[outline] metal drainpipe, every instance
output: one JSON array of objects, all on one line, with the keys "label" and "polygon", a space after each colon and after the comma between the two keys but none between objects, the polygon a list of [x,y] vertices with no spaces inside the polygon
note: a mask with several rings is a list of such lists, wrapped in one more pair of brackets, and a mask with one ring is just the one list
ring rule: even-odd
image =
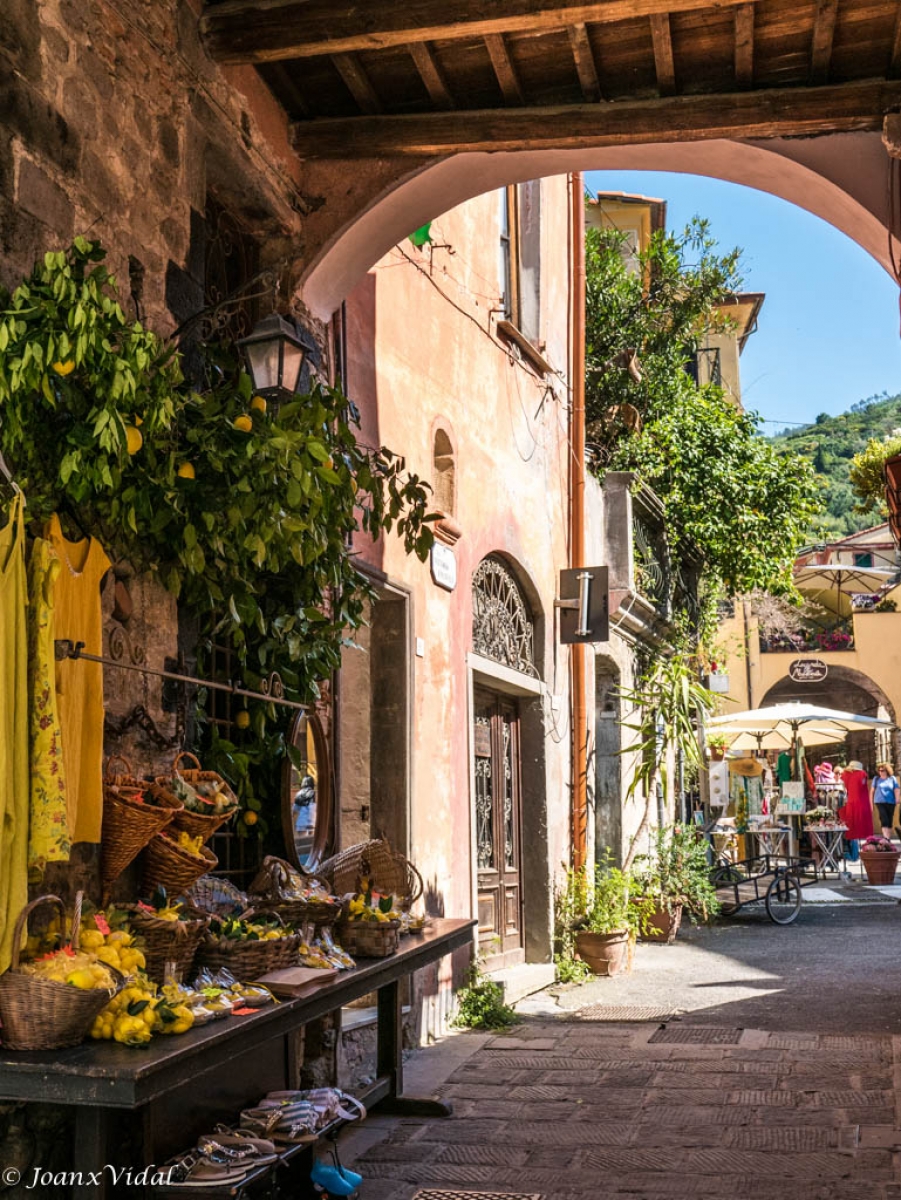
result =
[{"label": "metal drainpipe", "polygon": [[[580,171],[571,175],[571,236],[572,292],[570,444],[569,470],[570,568],[584,567],[585,421],[585,220],[583,176]],[[572,860],[575,869],[585,864],[587,855],[587,715],[585,698],[586,654],[585,644],[571,645],[572,743]]]}]

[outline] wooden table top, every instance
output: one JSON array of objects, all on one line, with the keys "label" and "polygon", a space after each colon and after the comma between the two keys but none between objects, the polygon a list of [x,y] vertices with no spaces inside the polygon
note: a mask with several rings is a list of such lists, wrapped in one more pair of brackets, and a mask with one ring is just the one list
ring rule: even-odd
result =
[{"label": "wooden table top", "polygon": [[253,1014],[224,1018],[179,1036],[155,1037],[146,1048],[131,1048],[108,1042],[87,1041],[69,1049],[41,1051],[11,1051],[0,1046],[0,1099],[64,1103],[123,1108],[135,1108],[218,1067],[229,1055],[242,1053],[293,1030],[417,970],[472,942],[475,920],[436,918],[419,934],[402,937],[398,953],[384,959],[359,959],[356,968],[329,979],[309,994],[266,1007]]}]

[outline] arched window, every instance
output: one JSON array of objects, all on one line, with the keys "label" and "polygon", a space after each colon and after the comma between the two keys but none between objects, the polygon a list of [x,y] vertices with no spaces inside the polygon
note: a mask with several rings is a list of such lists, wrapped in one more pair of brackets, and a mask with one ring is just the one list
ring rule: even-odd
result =
[{"label": "arched window", "polygon": [[502,664],[535,677],[539,676],[534,661],[534,625],[532,616],[521,589],[507,565],[499,558],[490,555],[481,562],[473,577],[473,645],[476,652]]},{"label": "arched window", "polygon": [[433,475],[434,497],[436,508],[448,517],[454,515],[455,503],[455,462],[453,448],[449,437],[444,429],[439,428],[435,434],[433,452]]}]

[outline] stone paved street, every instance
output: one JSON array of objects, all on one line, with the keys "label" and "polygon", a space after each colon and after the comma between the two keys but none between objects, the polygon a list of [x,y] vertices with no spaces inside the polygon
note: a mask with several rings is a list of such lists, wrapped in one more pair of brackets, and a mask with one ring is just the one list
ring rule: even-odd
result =
[{"label": "stone paved street", "polygon": [[[363,1200],[410,1200],[420,1189],[443,1188],[454,1192],[539,1195],[547,1200],[618,1197],[658,1200],[704,1197],[714,1200],[901,1200],[901,999],[898,992],[898,906],[887,905],[806,909],[796,926],[783,930],[752,918],[691,931],[673,947],[639,946],[633,975],[534,998],[521,1006],[533,1013],[501,1037],[462,1032],[412,1057],[406,1088],[410,1094],[438,1094],[453,1101],[453,1117],[428,1120],[373,1118],[350,1137],[345,1150],[365,1177]],[[669,1020],[622,1020],[669,1008],[685,1014]],[[769,1030],[746,1018],[770,1012]],[[877,1003],[866,1003],[875,984]],[[761,990],[770,1008],[761,1010]]]}]

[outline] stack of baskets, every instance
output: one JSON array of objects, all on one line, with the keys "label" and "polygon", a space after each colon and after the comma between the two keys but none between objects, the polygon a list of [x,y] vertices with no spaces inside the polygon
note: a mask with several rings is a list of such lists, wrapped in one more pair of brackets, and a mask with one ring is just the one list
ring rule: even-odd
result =
[{"label": "stack of baskets", "polygon": [[[135,775],[128,761],[118,756],[112,756],[107,763],[104,779],[103,796],[102,847],[101,870],[103,892],[107,895],[115,881],[145,847],[181,811],[182,805],[174,798],[153,794],[149,784]],[[125,768],[124,772],[113,771],[113,763],[121,764]]]},{"label": "stack of baskets", "polygon": [[[114,989],[98,988],[84,990],[70,984],[23,973],[20,969],[20,949],[29,915],[40,907],[51,903],[60,910],[61,930],[65,930],[66,913],[62,901],[54,895],[45,895],[29,903],[19,915],[14,930],[11,968],[0,977],[0,1017],[3,1046],[8,1049],[27,1050],[57,1049],[76,1045],[85,1038],[95,1017],[126,984],[125,977],[111,967],[106,968],[116,983]],[[80,891],[76,898],[69,948],[78,952],[82,895]]]},{"label": "stack of baskets", "polygon": [[277,913],[286,924],[296,926],[311,925],[318,929],[335,923],[341,915],[341,902],[333,895],[325,882],[310,874],[303,876],[289,863],[274,856],[266,856],[258,874],[250,885],[248,898],[252,906]]},{"label": "stack of baskets", "polygon": [[[215,772],[203,770],[196,756],[183,752],[175,756],[170,774],[156,777],[151,792],[156,802],[177,808],[172,819],[172,829],[176,836],[170,837],[160,831],[151,839],[145,852],[142,888],[147,895],[160,886],[173,896],[190,888],[198,879],[216,868],[218,860],[205,844],[197,856],[178,844],[177,834],[182,831],[192,838],[202,837],[205,842],[226,822],[238,812],[238,798],[223,778]],[[207,813],[188,811],[179,798],[179,783],[193,790],[205,785],[226,798],[230,805],[223,810]],[[195,767],[185,769],[180,765],[185,758],[194,762]]]}]

